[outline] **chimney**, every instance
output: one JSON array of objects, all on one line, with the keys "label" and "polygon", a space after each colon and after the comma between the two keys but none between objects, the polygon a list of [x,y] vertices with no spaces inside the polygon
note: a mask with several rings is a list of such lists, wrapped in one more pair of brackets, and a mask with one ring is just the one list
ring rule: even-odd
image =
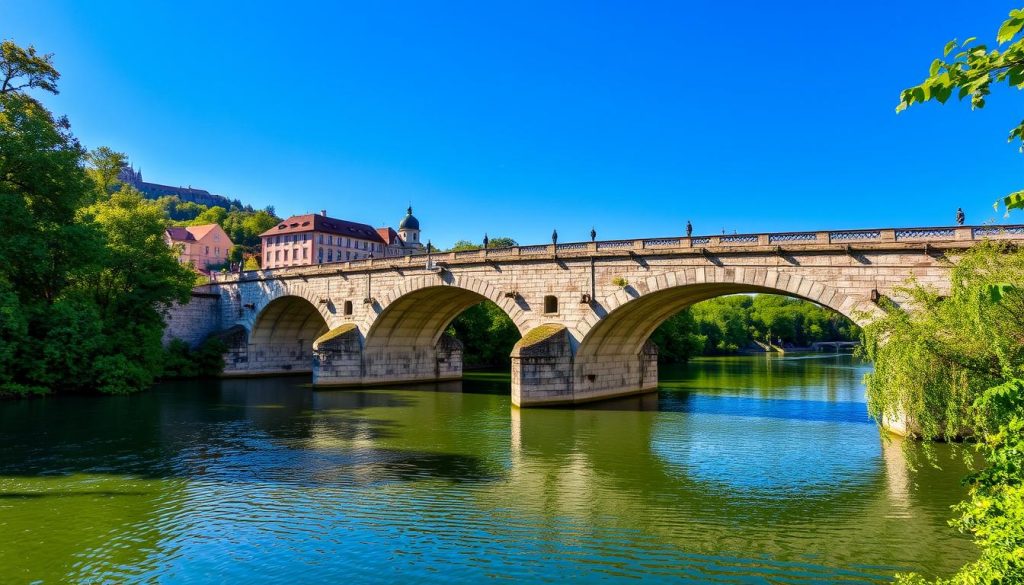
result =
[{"label": "chimney", "polygon": [[323,209],[321,211],[321,216],[326,217],[327,215],[326,211],[327,210]]}]

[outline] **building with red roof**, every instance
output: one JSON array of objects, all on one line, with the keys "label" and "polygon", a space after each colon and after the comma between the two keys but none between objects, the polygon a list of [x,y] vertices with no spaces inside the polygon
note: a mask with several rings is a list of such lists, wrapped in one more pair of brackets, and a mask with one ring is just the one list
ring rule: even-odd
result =
[{"label": "building with red roof", "polygon": [[[293,215],[261,234],[262,248],[262,268],[266,269],[350,261],[375,257],[379,258],[409,254],[422,249],[419,239],[419,222],[411,215],[411,206],[398,232],[389,228],[374,228],[369,225],[328,217],[325,209],[318,214]],[[402,225],[413,224],[415,229],[407,225],[403,232]]]},{"label": "building with red roof", "polygon": [[201,272],[206,272],[210,266],[225,264],[233,244],[230,238],[220,225],[213,223],[195,226],[171,227],[165,230],[164,239],[166,243],[177,251],[179,262],[183,264],[192,264],[195,269]]}]

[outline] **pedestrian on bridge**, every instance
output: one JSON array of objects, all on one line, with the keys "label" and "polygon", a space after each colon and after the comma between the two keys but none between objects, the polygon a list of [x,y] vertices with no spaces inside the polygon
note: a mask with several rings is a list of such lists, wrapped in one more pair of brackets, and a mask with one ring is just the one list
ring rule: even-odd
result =
[{"label": "pedestrian on bridge", "polygon": [[965,214],[961,207],[957,209],[956,216],[956,221],[957,225],[964,225],[965,219]]}]

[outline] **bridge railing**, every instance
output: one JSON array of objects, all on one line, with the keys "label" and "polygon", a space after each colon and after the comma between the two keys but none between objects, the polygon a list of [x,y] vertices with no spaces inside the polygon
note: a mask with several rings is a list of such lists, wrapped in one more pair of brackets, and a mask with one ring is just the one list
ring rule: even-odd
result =
[{"label": "bridge railing", "polygon": [[675,249],[735,248],[744,249],[761,246],[777,249],[788,248],[797,249],[825,244],[854,245],[860,243],[928,243],[977,241],[987,239],[1003,239],[1024,240],[1024,225],[986,225],[982,226],[950,226],[838,230],[710,235],[576,242],[464,250],[443,253],[420,251],[410,255],[382,258],[371,258],[315,265],[306,265],[265,270],[210,274],[210,283],[227,282],[242,279],[272,279],[300,273],[355,270],[422,266],[428,256],[436,263],[529,257],[630,252],[645,250],[665,251]]}]

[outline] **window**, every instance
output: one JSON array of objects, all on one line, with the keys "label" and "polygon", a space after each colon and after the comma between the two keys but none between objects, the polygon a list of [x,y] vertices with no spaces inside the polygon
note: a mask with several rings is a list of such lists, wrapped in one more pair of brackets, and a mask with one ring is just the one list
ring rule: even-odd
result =
[{"label": "window", "polygon": [[328,249],[327,254],[327,260],[328,262],[332,262],[333,260],[333,249]]},{"label": "window", "polygon": [[280,250],[279,250],[275,252],[275,261],[279,261],[280,259]]},{"label": "window", "polygon": [[266,254],[266,261],[268,264],[271,260],[271,253],[268,251]]},{"label": "window", "polygon": [[544,296],[544,314],[554,314],[558,312],[558,300],[556,296],[550,295]]},{"label": "window", "polygon": [[210,250],[209,246],[205,246],[205,255],[209,255],[210,251]]},{"label": "window", "polygon": [[344,244],[348,247],[351,247],[351,240],[350,238],[346,238],[346,244]]},{"label": "window", "polygon": [[346,300],[343,306],[343,314],[346,316],[351,316],[353,313],[353,305],[352,301]]},{"label": "window", "polygon": [[306,248],[302,248],[302,259],[304,259],[304,260],[308,258],[308,249]]},{"label": "window", "polygon": [[288,261],[289,257],[289,252],[286,248],[286,250],[284,250],[284,260],[287,261]]},{"label": "window", "polygon": [[219,247],[215,247],[215,255],[220,255],[220,249]]},{"label": "window", "polygon": [[333,237],[332,235],[328,235],[327,244],[329,245],[333,245]]},{"label": "window", "polygon": [[345,255],[346,260],[350,260],[351,258],[351,254],[348,250],[347,252],[346,250]]},{"label": "window", "polygon": [[318,243],[321,244],[325,243],[324,242],[323,234],[319,234],[319,239]]},{"label": "window", "polygon": [[323,263],[323,256],[324,258],[323,248],[319,248],[318,257],[318,263]]},{"label": "window", "polygon": [[277,244],[280,244],[281,242],[281,238],[279,234],[277,237],[276,235],[276,239],[275,243]]}]

